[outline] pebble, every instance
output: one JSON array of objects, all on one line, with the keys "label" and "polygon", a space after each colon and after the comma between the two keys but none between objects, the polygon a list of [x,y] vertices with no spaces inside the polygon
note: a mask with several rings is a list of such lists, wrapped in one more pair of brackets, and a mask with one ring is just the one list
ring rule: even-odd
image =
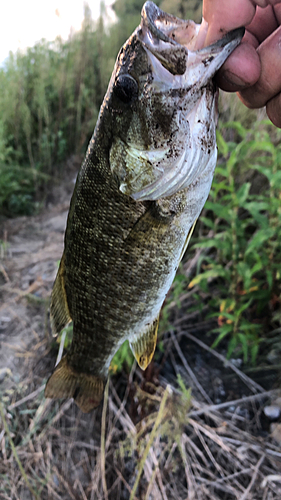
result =
[{"label": "pebble", "polygon": [[281,414],[281,409],[279,406],[275,405],[269,405],[264,408],[264,413],[270,420],[274,420],[279,418]]}]

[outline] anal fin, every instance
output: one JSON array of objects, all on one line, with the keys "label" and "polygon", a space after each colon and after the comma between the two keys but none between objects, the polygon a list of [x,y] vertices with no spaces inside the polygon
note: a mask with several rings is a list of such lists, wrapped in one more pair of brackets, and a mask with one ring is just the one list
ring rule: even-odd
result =
[{"label": "anal fin", "polygon": [[159,320],[159,315],[157,318],[147,325],[144,330],[138,334],[134,334],[129,340],[130,346],[136,360],[141,369],[145,370],[151,361],[155,350],[157,339],[157,335]]},{"label": "anal fin", "polygon": [[65,288],[65,257],[63,253],[60,265],[54,284],[51,297],[50,312],[52,329],[54,334],[60,333],[63,328],[72,320],[69,310]]},{"label": "anal fin", "polygon": [[73,397],[79,408],[85,413],[89,412],[100,404],[103,395],[104,385],[104,380],[100,377],[84,373],[79,373],[70,366],[67,360],[67,355],[65,355],[55,369],[53,373],[48,380],[45,389],[45,398],[69,398]]}]

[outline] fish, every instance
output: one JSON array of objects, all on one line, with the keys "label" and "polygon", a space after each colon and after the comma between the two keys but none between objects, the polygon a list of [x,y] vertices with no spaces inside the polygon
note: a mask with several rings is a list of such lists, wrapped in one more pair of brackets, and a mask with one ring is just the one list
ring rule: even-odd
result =
[{"label": "fish", "polygon": [[111,361],[120,346],[127,340],[139,366],[144,371],[152,359],[156,344],[160,311],[187,247],[195,225],[209,193],[217,158],[216,133],[218,91],[214,79],[215,74],[242,39],[245,29],[239,28],[228,33],[220,40],[207,47],[203,46],[207,26],[195,24],[192,20],[182,20],[164,12],[150,0],[142,8],[140,24],[120,50],[85,158],[78,175],[70,205],[65,236],[64,249],[51,295],[50,314],[53,333],[58,335],[68,323],[73,322],[73,341],[67,353],[56,366],[45,387],[45,397],[50,398],[72,398],[83,412],[88,413],[101,403]]}]

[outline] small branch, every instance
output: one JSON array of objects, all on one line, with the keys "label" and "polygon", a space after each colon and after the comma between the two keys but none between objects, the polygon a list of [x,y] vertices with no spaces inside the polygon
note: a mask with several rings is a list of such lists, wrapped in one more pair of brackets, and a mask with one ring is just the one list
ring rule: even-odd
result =
[{"label": "small branch", "polygon": [[223,362],[225,366],[231,368],[244,382],[249,387],[250,387],[253,392],[264,392],[264,388],[258,384],[240,370],[232,363],[223,356],[213,349],[208,346],[204,343],[192,335],[186,332],[182,332],[182,334],[191,340],[196,343],[201,347],[209,352],[219,359],[219,360]]},{"label": "small branch", "polygon": [[254,473],[250,482],[247,488],[241,497],[240,500],[246,500],[249,498],[249,494],[251,489],[253,485],[256,480],[260,467],[265,457],[265,455],[262,455],[259,460],[254,469]]},{"label": "small branch", "polygon": [[102,482],[105,500],[108,500],[108,493],[106,480],[105,463],[105,459],[106,455],[105,450],[105,443],[106,421],[106,415],[108,402],[109,386],[109,377],[106,384],[104,395],[104,398],[102,414],[101,436],[101,472]]},{"label": "small branch", "polygon": [[171,391],[169,384],[165,390],[159,409],[159,411],[152,430],[141,460],[139,466],[138,473],[130,495],[130,500],[134,500],[135,494],[138,487],[139,483],[144,467],[147,458],[151,447],[153,443],[158,428],[161,423],[164,416],[164,411],[166,402],[169,395]]},{"label": "small branch", "polygon": [[206,392],[200,383],[184,357],[184,356],[176,338],[174,334],[172,332],[172,336],[175,347],[180,358],[188,374],[191,378],[197,388],[204,398],[209,404],[213,404],[212,400],[211,399]]}]

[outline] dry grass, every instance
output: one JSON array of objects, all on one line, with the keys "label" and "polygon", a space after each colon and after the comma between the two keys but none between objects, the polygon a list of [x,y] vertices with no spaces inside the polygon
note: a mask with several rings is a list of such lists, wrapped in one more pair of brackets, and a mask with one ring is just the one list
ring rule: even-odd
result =
[{"label": "dry grass", "polygon": [[[182,384],[168,384],[158,376],[156,365],[143,375],[134,364],[127,381],[123,376],[111,379],[105,395],[103,407],[88,415],[82,414],[71,401],[61,403],[45,400],[43,396],[43,384],[36,389],[31,379],[23,381],[2,397],[0,437],[0,500],[28,499],[147,500],[197,499],[228,500],[272,500],[281,498],[281,448],[268,434],[262,437],[260,419],[262,406],[275,395],[274,391],[266,392],[238,370],[251,393],[249,396],[220,404],[208,402],[192,398]],[[178,337],[174,335],[165,337],[173,363],[177,354],[181,359],[182,353]],[[189,367],[189,375],[200,392],[200,383]],[[210,348],[203,343],[203,348],[211,352]],[[229,370],[234,367],[228,362]],[[220,362],[227,362],[222,356]]]},{"label": "dry grass", "polygon": [[[168,307],[172,317],[173,331],[167,332],[162,340],[164,354],[156,353],[155,361],[142,373],[134,364],[129,374],[122,373],[111,378],[102,406],[89,415],[83,415],[71,401],[61,402],[45,400],[43,394],[45,381],[56,361],[49,351],[50,340],[45,336],[47,323],[44,318],[56,268],[55,257],[61,255],[65,207],[51,214],[27,220],[18,219],[18,228],[13,227],[17,239],[10,238],[11,243],[0,272],[1,314],[0,320],[2,350],[0,354],[2,365],[8,367],[6,379],[0,383],[0,500],[79,500],[263,500],[276,500],[281,498],[281,454],[280,445],[263,425],[263,406],[275,397],[275,391],[266,391],[255,381],[250,379],[222,355],[214,352],[205,342],[204,334],[212,328],[202,313],[205,307],[188,314],[184,313],[192,303],[191,292],[187,291],[181,297],[181,311],[172,302]],[[185,265],[185,273],[190,274],[200,255],[199,251]],[[220,379],[224,379],[227,392],[220,400]],[[192,387],[192,396],[186,387]]]}]

